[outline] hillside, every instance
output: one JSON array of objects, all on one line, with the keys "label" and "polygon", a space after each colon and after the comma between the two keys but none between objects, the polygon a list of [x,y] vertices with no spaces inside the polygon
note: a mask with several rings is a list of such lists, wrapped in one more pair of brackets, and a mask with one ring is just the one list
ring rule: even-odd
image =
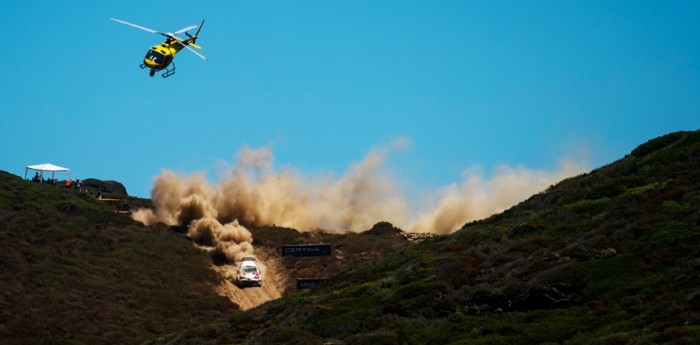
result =
[{"label": "hillside", "polygon": [[[158,224],[147,227],[130,219],[128,211],[149,206],[150,200],[129,197],[124,186],[115,181],[85,180],[82,191],[53,185],[30,182],[0,170],[0,280],[0,344],[135,344],[216,320],[221,320],[296,290],[296,278],[329,278],[358,265],[413,245],[417,240],[407,238],[389,223],[381,223],[362,234],[335,235],[323,233],[301,233],[293,229],[269,227],[251,229],[258,258],[268,267],[264,287],[241,289],[225,278],[234,268],[230,263],[222,262],[196,247],[185,235],[183,229]],[[333,257],[301,259],[279,256],[282,244],[334,243]],[[97,190],[101,192],[103,199],[96,199]]]},{"label": "hillside", "polygon": [[468,224],[452,235],[431,238],[418,245],[404,248],[373,262],[351,268],[310,292],[294,293],[232,317],[229,321],[204,324],[182,333],[153,340],[148,344],[209,344],[232,343],[265,344],[478,344],[698,344],[700,338],[700,131],[674,133],[649,141],[614,163],[564,181],[504,212],[484,220]]},{"label": "hillside", "polygon": [[[90,193],[26,181],[0,170],[0,302],[0,344],[132,344],[225,316],[231,316],[238,308],[228,300],[212,293],[212,287],[219,283],[219,277],[209,269],[210,258],[192,246],[189,240],[163,226],[145,227],[131,220],[128,215],[116,213],[130,204],[143,205],[146,201],[121,195],[121,202],[99,201]],[[91,189],[105,185],[92,180]],[[119,194],[107,193],[110,197]]]},{"label": "hillside", "polygon": [[[416,239],[383,221],[362,234],[305,233],[278,227],[251,228],[257,255],[270,269],[266,282],[274,286],[274,291],[255,288],[239,289],[221,277],[231,266],[196,248],[180,229],[157,224],[147,227],[131,220],[126,211],[149,206],[149,200],[128,197],[125,187],[114,181],[86,180],[87,193],[28,181],[0,171],[0,344],[236,344],[422,344],[426,343],[513,344],[697,344],[700,336],[700,131],[674,133],[649,141],[616,162],[562,182],[504,212],[481,221],[470,223],[452,235]],[[332,243],[333,257],[304,259],[279,256],[280,244]],[[331,278],[313,291],[296,291],[295,278]],[[99,201],[94,196],[98,189],[110,200]]]}]

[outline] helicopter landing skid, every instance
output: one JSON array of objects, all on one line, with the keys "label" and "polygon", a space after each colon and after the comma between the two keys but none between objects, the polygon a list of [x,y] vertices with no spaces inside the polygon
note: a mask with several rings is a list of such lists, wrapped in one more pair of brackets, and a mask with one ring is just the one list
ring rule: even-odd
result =
[{"label": "helicopter landing skid", "polygon": [[[163,78],[166,78],[175,74],[175,64],[173,63],[171,63],[172,68],[166,68],[164,73],[162,75]],[[155,75],[156,69],[151,69],[149,74],[152,78]],[[141,64],[140,67],[142,69],[149,67],[145,65],[146,64]]]},{"label": "helicopter landing skid", "polygon": [[175,66],[174,62],[171,62],[171,64],[172,68],[168,68],[166,67],[165,73],[162,74],[162,77],[165,78],[166,78],[175,74]]}]

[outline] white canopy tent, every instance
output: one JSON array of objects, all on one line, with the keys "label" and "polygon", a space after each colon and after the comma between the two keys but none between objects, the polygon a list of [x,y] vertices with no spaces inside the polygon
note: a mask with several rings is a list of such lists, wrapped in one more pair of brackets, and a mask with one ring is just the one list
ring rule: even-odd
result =
[{"label": "white canopy tent", "polygon": [[67,172],[70,180],[70,169],[62,167],[49,163],[43,163],[45,164],[31,165],[27,166],[25,170],[25,179],[27,178],[27,174],[29,170],[36,170],[39,174],[40,178],[43,178],[43,172],[47,171],[51,171],[51,179],[55,181],[55,172]]}]

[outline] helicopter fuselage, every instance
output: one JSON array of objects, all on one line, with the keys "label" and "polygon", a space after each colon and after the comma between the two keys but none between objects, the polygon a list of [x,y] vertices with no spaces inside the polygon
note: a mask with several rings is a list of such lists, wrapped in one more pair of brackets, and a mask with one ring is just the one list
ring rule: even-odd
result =
[{"label": "helicopter fuselage", "polygon": [[185,45],[175,42],[175,39],[169,38],[169,39],[158,45],[151,47],[144,58],[144,65],[147,67],[157,71],[167,68],[172,62],[175,56]]}]

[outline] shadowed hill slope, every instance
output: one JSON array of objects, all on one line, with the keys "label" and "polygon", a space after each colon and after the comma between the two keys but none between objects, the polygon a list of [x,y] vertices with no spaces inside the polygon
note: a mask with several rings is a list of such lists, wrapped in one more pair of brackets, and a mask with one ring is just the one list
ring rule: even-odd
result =
[{"label": "shadowed hill slope", "polygon": [[[98,201],[92,194],[56,186],[25,181],[16,176],[0,171],[0,291],[0,344],[133,344],[236,312],[236,306],[227,300],[212,293],[212,286],[220,280],[209,268],[210,260],[206,254],[194,248],[189,240],[163,226],[145,227],[131,220],[128,215],[118,214],[113,201]],[[129,199],[122,195],[126,203],[145,204],[143,199]]]},{"label": "shadowed hill slope", "polygon": [[[243,290],[221,279],[233,265],[212,258],[207,252],[196,248],[180,228],[170,228],[162,224],[146,227],[131,220],[127,211],[150,206],[150,200],[130,197],[123,186],[115,181],[85,180],[81,191],[64,187],[63,182],[56,185],[30,182],[0,170],[0,289],[0,344],[64,343],[77,344],[137,344],[152,338],[176,332],[238,312],[239,307],[254,307],[272,298],[253,288]],[[411,238],[388,223],[383,222],[362,234],[301,233],[293,229],[270,227],[252,229],[257,254],[270,262],[278,273],[266,277],[266,287],[277,285],[282,294],[297,290],[295,278],[325,278],[334,276],[362,263],[373,261],[389,253],[411,246],[420,241],[421,237]],[[333,257],[299,259],[279,256],[281,244],[333,243]],[[103,199],[95,198],[99,191]]]},{"label": "shadowed hill slope", "polygon": [[245,343],[256,344],[629,344],[665,343],[672,344],[696,344],[700,342],[700,131],[673,133],[647,142],[622,159],[583,175],[568,179],[500,214],[465,226],[453,235],[435,237],[368,264],[355,267],[308,293],[295,293],[233,317],[229,322],[209,323],[175,336],[153,340],[153,344]]}]

